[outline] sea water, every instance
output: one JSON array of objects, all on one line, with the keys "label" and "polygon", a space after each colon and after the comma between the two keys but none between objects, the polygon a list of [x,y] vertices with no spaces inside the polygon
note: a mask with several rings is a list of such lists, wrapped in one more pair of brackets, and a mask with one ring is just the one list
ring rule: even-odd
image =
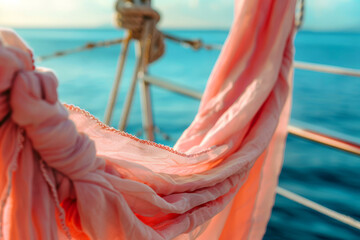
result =
[{"label": "sea water", "polygon": [[[283,169],[280,178],[279,185],[336,211],[360,219],[360,158],[289,135],[287,142]],[[291,124],[302,126],[360,143],[360,78],[336,75],[300,70],[295,70]],[[102,120],[112,86],[119,54],[121,47],[116,45],[47,60],[36,65],[52,68],[59,78],[59,95],[61,101],[79,106]],[[277,195],[270,221],[264,239],[359,239],[360,231],[347,226]],[[169,81],[194,90],[203,91],[209,76],[219,54],[217,50],[203,50],[195,51],[172,42],[166,41],[166,55],[151,65],[149,70],[151,75],[165,78]],[[295,38],[296,53],[295,60],[360,69],[360,33],[321,33],[300,31]],[[199,105],[198,101],[152,86],[151,91],[153,103],[154,121],[158,131],[155,141],[172,146],[184,130],[188,127],[195,115]],[[111,29],[17,29],[18,33],[28,42],[33,49],[36,57],[51,54],[56,51],[76,48],[87,43],[123,37],[123,31]],[[129,55],[111,125],[117,128],[135,62],[134,46],[130,45]],[[227,35],[227,31],[166,30],[166,32],[184,38],[198,38],[209,44],[223,44]],[[126,131],[142,137],[140,96],[137,88]]]}]

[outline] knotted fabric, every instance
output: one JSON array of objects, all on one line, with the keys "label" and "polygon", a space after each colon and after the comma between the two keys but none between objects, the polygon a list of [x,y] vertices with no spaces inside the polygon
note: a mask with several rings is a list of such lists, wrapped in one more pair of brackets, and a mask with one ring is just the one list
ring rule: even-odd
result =
[{"label": "knotted fabric", "polygon": [[59,104],[56,91],[57,83],[56,75],[45,69],[34,69],[30,50],[15,33],[9,30],[1,30],[0,65],[0,159],[1,228],[2,239],[219,239],[262,239],[274,200],[275,190],[282,163],[283,151],[290,105],[292,70],[294,18],[295,1],[260,0],[236,1],[234,23],[227,40],[209,80],[198,112],[192,124],[184,133],[173,148],[146,141],[104,125],[89,113],[74,106]]}]

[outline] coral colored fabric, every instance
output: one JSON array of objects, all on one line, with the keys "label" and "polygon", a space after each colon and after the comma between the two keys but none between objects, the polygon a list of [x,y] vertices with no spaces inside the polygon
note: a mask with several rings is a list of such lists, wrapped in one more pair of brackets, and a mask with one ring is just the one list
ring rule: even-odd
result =
[{"label": "coral colored fabric", "polygon": [[0,63],[0,208],[2,239],[195,239],[262,239],[273,203],[278,176],[281,168],[286,130],[290,107],[293,49],[293,22],[295,1],[267,0],[236,1],[234,23],[222,52],[211,75],[198,112],[193,122],[173,148],[142,140],[104,125],[88,113],[74,106],[63,106],[57,99],[57,80],[54,74],[44,69],[33,70],[31,51],[16,34],[9,30],[1,30]]}]

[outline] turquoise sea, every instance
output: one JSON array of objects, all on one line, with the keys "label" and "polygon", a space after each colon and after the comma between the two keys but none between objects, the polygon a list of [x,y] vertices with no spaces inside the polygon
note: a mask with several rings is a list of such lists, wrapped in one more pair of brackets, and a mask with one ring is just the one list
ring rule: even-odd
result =
[{"label": "turquoise sea", "polygon": [[[283,170],[281,174],[279,185],[325,206],[360,220],[360,158],[295,137],[288,136]],[[360,143],[360,78],[326,74],[296,69],[295,74],[291,121],[293,125],[304,126],[325,133]],[[61,101],[78,105],[102,120],[114,77],[120,46],[112,46],[49,60],[36,64],[54,69],[59,79],[59,92]],[[319,214],[278,195],[264,239],[360,239],[360,231]],[[296,50],[295,60],[360,69],[360,33],[321,33],[300,31],[297,35],[295,42]],[[208,77],[219,53],[218,51],[195,51],[167,41],[167,51],[165,56],[149,68],[151,74],[199,91],[203,91]],[[156,141],[172,146],[178,137],[191,122],[197,111],[199,102],[152,86],[152,93],[155,122],[161,133],[157,135]],[[59,50],[75,48],[91,41],[99,41],[122,37],[123,32],[112,29],[17,29],[18,33],[29,43],[37,56],[47,55]],[[183,30],[167,30],[166,32],[185,38],[199,38],[208,43],[222,44],[226,39],[227,31]],[[116,128],[134,66],[134,47],[131,46],[129,59],[122,83],[117,106],[112,123]],[[133,134],[141,134],[141,120],[140,99],[137,89],[127,131]],[[170,140],[164,139],[163,134],[170,135]]]}]

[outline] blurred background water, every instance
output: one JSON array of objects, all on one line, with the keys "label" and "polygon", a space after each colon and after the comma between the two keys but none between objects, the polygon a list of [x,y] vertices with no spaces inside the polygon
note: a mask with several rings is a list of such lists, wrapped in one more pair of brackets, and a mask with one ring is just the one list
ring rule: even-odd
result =
[{"label": "blurred background water", "polygon": [[[360,220],[360,158],[291,136],[288,136],[284,164],[280,179],[279,185],[332,209]],[[360,143],[360,79],[353,77],[326,74],[296,69],[295,74],[291,122],[295,125],[308,127],[318,131]],[[113,82],[120,46],[113,46],[75,54],[45,61],[37,65],[53,68],[59,79],[59,94],[62,102],[74,104],[88,111],[102,121]],[[310,210],[278,195],[264,239],[360,239],[360,232]],[[300,31],[295,38],[296,53],[295,60],[360,69],[360,33],[324,33]],[[202,92],[220,51],[194,51],[168,41],[166,56],[150,66],[150,73],[155,76],[166,78],[173,82]],[[151,90],[155,125],[164,133],[170,136],[170,140],[166,140],[158,133],[156,141],[171,146],[191,122],[197,111],[199,102],[152,86]],[[112,29],[17,29],[17,31],[32,47],[36,56],[46,55],[61,50],[78,47],[90,41],[100,41],[122,37],[124,32]],[[209,44],[223,44],[228,31],[167,30],[166,32],[186,38],[199,38]],[[112,124],[115,128],[119,120],[134,64],[134,46],[131,46],[129,59],[127,63]],[[140,97],[137,89],[126,132],[134,134],[141,132],[141,120]]]}]

